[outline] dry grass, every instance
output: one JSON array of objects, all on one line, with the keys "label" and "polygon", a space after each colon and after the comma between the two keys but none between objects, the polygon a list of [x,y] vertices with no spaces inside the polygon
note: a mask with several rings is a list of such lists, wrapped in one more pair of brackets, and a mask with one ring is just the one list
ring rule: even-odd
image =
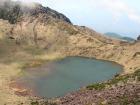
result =
[{"label": "dry grass", "polygon": [[20,64],[14,63],[9,64],[11,65],[4,64],[0,64],[0,105],[5,105],[3,104],[10,105],[15,105],[19,103],[20,102],[26,102],[27,98],[25,97],[19,97],[15,95],[13,91],[9,88],[9,84],[11,80],[11,77],[16,76],[20,71],[19,67],[18,69],[19,65]]},{"label": "dry grass", "polygon": [[21,102],[25,102],[24,105],[29,105],[28,101],[29,103],[28,97],[20,97],[14,94],[14,91],[9,88],[9,83],[11,82],[11,78],[16,77],[26,68],[39,66],[48,61],[63,58],[59,53],[48,53],[44,50],[36,47],[34,46],[28,46],[16,45],[14,41],[10,40],[8,40],[2,39],[4,40],[0,40],[0,76],[0,105],[5,105],[3,104],[10,105],[16,105],[20,103]]}]

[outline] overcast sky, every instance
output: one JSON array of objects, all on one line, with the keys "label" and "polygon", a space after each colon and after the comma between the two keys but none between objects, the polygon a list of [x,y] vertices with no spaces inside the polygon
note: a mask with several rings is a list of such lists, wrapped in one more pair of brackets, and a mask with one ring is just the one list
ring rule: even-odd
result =
[{"label": "overcast sky", "polygon": [[137,37],[140,33],[140,0],[19,0],[29,3],[27,2],[32,2],[32,1],[41,3],[42,5],[47,6],[60,12],[64,14],[68,17],[69,17],[71,21],[75,24],[80,25],[84,25],[89,27],[97,31],[102,33],[109,32],[115,32],[121,34],[125,36]]}]

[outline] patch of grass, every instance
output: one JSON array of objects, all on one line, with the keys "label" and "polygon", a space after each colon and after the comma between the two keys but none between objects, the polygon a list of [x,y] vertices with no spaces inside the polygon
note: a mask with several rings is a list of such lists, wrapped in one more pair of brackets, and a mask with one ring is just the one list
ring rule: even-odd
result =
[{"label": "patch of grass", "polygon": [[74,29],[74,28],[67,24],[61,23],[61,27],[59,27],[61,31],[62,30],[67,32],[71,35],[73,35],[78,34],[78,30]]},{"label": "patch of grass", "polygon": [[32,60],[23,64],[21,68],[22,69],[31,68],[41,66],[44,62],[45,64],[46,60],[39,59],[35,59],[33,60]]},{"label": "patch of grass", "polygon": [[58,53],[47,53],[49,54],[40,55],[36,56],[36,59],[40,59],[44,60],[53,61],[59,60],[65,58],[66,56],[61,54],[57,52]]},{"label": "patch of grass", "polygon": [[95,84],[87,86],[87,89],[91,90],[95,89],[96,90],[101,90],[105,88],[107,86],[103,83],[98,83],[96,84]]},{"label": "patch of grass", "polygon": [[30,105],[57,105],[57,104],[53,102],[43,101],[32,101],[31,100]]},{"label": "patch of grass", "polygon": [[139,82],[140,80],[140,69],[138,69],[134,74],[133,76],[138,78],[137,79]]},{"label": "patch of grass", "polygon": [[38,101],[35,101],[31,102],[31,105],[39,105],[39,102]]},{"label": "patch of grass", "polygon": [[120,82],[126,83],[129,79],[130,78],[131,78],[135,79],[137,76],[137,80],[140,81],[140,70],[136,70],[136,72],[134,72],[134,73],[122,76],[119,76],[119,75],[112,79],[106,82],[102,83],[98,83],[90,85],[86,87],[87,89],[91,90],[95,89],[96,90],[100,90],[104,89],[107,85],[111,85],[109,86],[117,84]]},{"label": "patch of grass", "polygon": [[134,99],[130,100],[130,99],[131,98],[127,97],[123,96],[125,97],[121,97],[120,101],[120,105],[140,105],[140,102],[138,97]]},{"label": "patch of grass", "polygon": [[125,82],[128,80],[129,76],[119,76],[115,78],[114,78],[108,82],[106,83],[109,85],[111,85],[119,83],[120,81]]},{"label": "patch of grass", "polygon": [[134,76],[140,76],[140,69],[138,69],[138,70],[134,72]]},{"label": "patch of grass", "polygon": [[27,46],[29,47],[24,47],[23,50],[28,53],[34,55],[39,55],[44,54],[44,50],[41,48],[34,46]]}]

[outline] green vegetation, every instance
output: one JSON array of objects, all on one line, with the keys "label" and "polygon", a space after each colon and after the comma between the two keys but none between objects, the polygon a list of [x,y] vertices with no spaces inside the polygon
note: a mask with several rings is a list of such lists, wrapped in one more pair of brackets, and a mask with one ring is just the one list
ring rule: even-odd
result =
[{"label": "green vegetation", "polygon": [[105,88],[105,84],[103,83],[98,83],[91,85],[87,86],[87,89],[92,90],[93,89],[97,90],[101,90]]},{"label": "green vegetation", "polygon": [[33,101],[35,102],[31,102],[31,105],[39,105],[39,102],[37,101]]},{"label": "green vegetation", "polygon": [[41,48],[34,46],[27,46],[29,47],[24,47],[23,50],[26,51],[26,52],[31,54],[35,56],[35,55],[39,55],[44,54],[44,50]]},{"label": "green vegetation", "polygon": [[107,86],[117,85],[119,82],[127,83],[129,79],[131,79],[135,80],[137,77],[137,81],[140,81],[140,69],[137,69],[139,70],[135,70],[137,71],[135,72],[132,74],[131,74],[120,76],[119,75],[111,80],[108,81],[104,83],[98,83],[87,86],[86,88],[90,90],[94,89],[97,90],[102,90],[103,89]]},{"label": "green vegetation", "polygon": [[31,101],[30,105],[58,105],[54,102],[42,101]]},{"label": "green vegetation", "polygon": [[134,73],[133,77],[137,77],[137,80],[140,81],[140,69],[138,70]]},{"label": "green vegetation", "polygon": [[124,82],[128,82],[127,81],[129,77],[130,76],[119,76],[115,78],[114,78],[107,83],[105,84],[111,85],[119,83],[120,81]]},{"label": "green vegetation", "polygon": [[121,102],[120,100],[120,105],[138,105],[137,102],[138,104],[138,100],[136,100],[133,102],[132,103],[129,99],[129,97],[122,97]]}]

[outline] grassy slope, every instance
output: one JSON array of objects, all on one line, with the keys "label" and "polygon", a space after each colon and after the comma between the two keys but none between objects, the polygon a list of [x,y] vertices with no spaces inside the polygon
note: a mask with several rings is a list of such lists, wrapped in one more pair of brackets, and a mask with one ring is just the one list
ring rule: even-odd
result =
[{"label": "grassy slope", "polygon": [[21,71],[27,67],[35,67],[40,65],[43,63],[47,62],[47,61],[56,59],[61,57],[61,56],[58,52],[56,53],[48,53],[47,55],[43,49],[36,48],[35,46],[28,46],[16,45],[15,41],[6,39],[1,39],[0,42],[0,77],[0,104],[2,105],[6,104],[7,105],[17,105],[18,103],[25,102],[24,104],[27,105],[25,104],[29,105],[30,102],[29,101],[27,97],[19,97],[14,94],[14,90],[13,92],[9,87],[9,83],[11,82],[11,78],[18,76],[18,75]]},{"label": "grassy slope", "polygon": [[[6,98],[0,97],[0,101],[3,103],[6,102],[4,103],[13,102],[9,104],[12,105],[16,105],[14,104],[20,100],[22,100],[19,102],[26,102],[27,99],[23,97],[18,97],[9,89],[6,90],[6,88],[10,88],[6,85],[9,83],[11,77],[16,76],[17,76],[19,72],[27,67],[33,67],[38,66],[47,61],[57,59],[63,57],[64,54],[68,52],[69,53],[73,53],[72,55],[76,55],[84,56],[88,55],[94,57],[96,53],[97,54],[101,55],[100,54],[99,52],[95,53],[98,48],[100,52],[104,52],[107,49],[111,49],[110,52],[113,46],[114,50],[113,53],[117,51],[118,51],[118,45],[112,44],[111,45],[106,42],[110,40],[106,40],[98,34],[94,33],[94,37],[90,36],[90,33],[80,32],[85,30],[81,29],[80,30],[80,31],[74,27],[68,24],[66,24],[62,22],[58,23],[60,24],[51,25],[55,23],[53,23],[49,24],[46,29],[46,26],[41,27],[42,25],[41,23],[37,25],[43,29],[39,28],[38,33],[39,37],[45,37],[40,35],[44,34],[47,38],[43,44],[40,41],[40,45],[43,45],[52,44],[50,48],[52,49],[43,49],[40,47],[35,46],[32,44],[19,44],[19,45],[15,43],[15,40],[4,38],[6,37],[1,38],[0,43],[0,58],[1,56],[0,63],[1,71],[0,82],[2,83],[0,87],[1,87],[1,92]],[[24,27],[25,31],[23,32],[27,32],[28,28],[26,28],[31,26]],[[63,52],[63,47],[70,48],[70,50],[65,48]],[[98,87],[96,84],[96,88],[97,88],[103,87],[99,85]],[[134,61],[139,61],[137,57],[135,58],[136,60]],[[109,52],[105,52],[107,53],[102,53],[104,54],[111,53]],[[5,70],[6,68],[6,72],[2,72]],[[7,33],[2,33],[3,35]],[[28,34],[30,33],[26,34],[24,35],[30,35]],[[137,47],[135,51],[139,50],[137,49]],[[2,84],[5,82],[7,84]],[[130,51],[129,49],[130,54],[132,55]],[[107,58],[105,57],[100,57],[103,58]],[[116,55],[112,55],[113,57]],[[47,31],[43,31],[46,30],[47,28]],[[74,50],[72,49],[71,48],[74,48]],[[6,32],[4,31],[3,31],[1,32]],[[126,51],[128,51],[127,48]],[[18,34],[20,37],[19,33]],[[133,45],[132,48],[133,50]]]},{"label": "grassy slope", "polygon": [[109,86],[110,88],[112,85],[116,85],[120,83],[120,82],[125,84],[126,83],[130,81],[130,79],[134,81],[140,82],[140,70],[135,71],[134,73],[125,75],[119,75],[108,81],[107,82],[94,84],[87,86],[87,89],[91,90],[95,89],[96,90],[100,90],[104,89]]}]

